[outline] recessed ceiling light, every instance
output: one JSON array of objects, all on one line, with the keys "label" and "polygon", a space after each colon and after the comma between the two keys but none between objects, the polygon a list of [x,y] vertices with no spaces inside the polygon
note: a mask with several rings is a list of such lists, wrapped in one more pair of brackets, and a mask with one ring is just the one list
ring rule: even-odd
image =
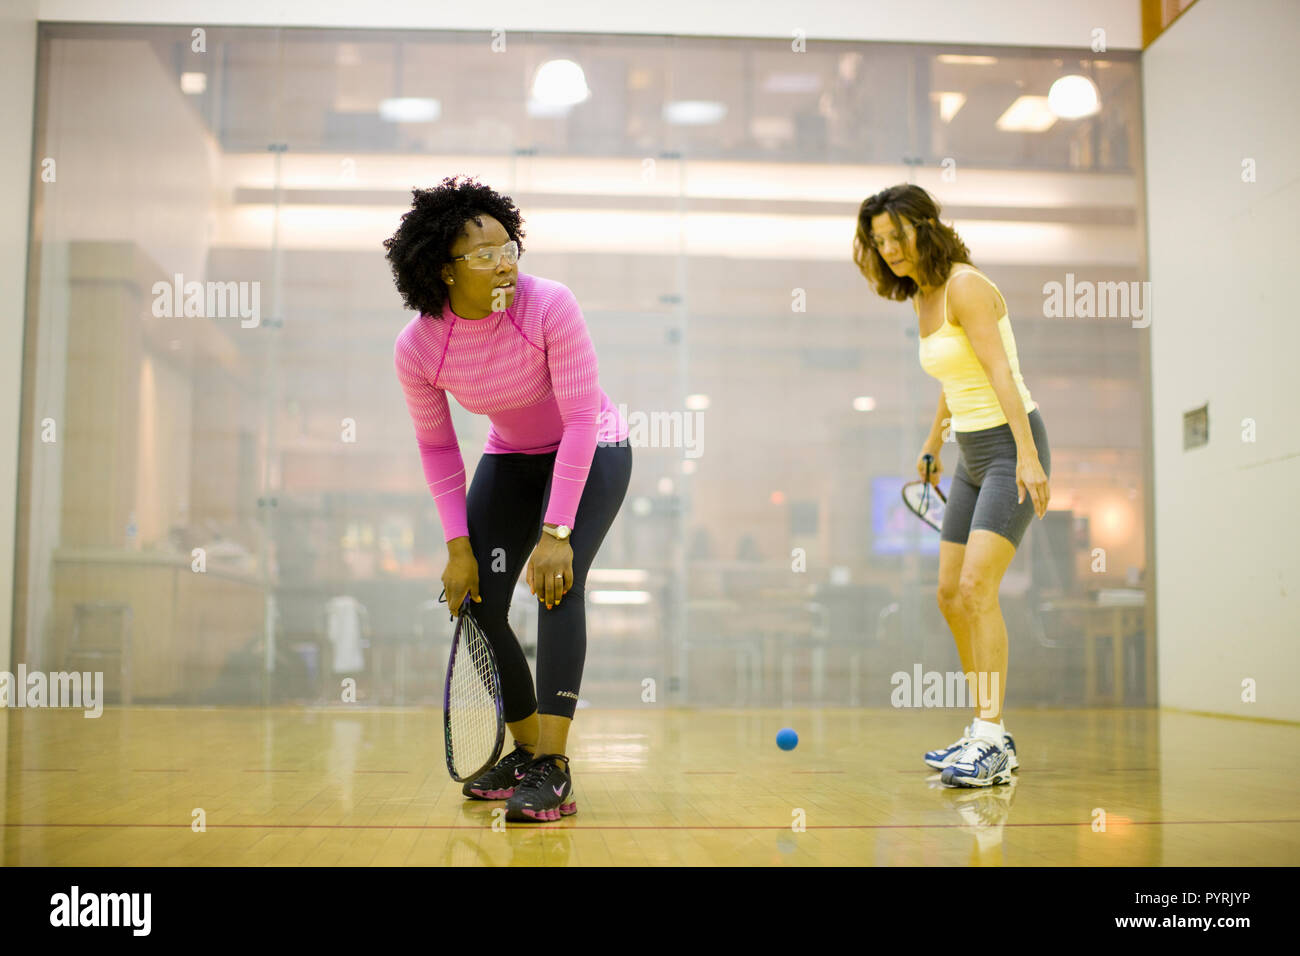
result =
[{"label": "recessed ceiling light", "polygon": [[815,92],[821,89],[823,79],[816,73],[774,73],[769,75],[764,82],[763,87],[764,92],[783,93],[804,93]]},{"label": "recessed ceiling light", "polygon": [[438,120],[441,114],[440,100],[427,98],[391,98],[380,101],[379,109],[380,116],[386,121],[398,123],[432,122]]},{"label": "recessed ceiling light", "polygon": [[1047,97],[1026,95],[1018,97],[996,122],[996,126],[1000,131],[1039,132],[1046,130],[1056,123],[1058,117],[1049,107]]},{"label": "recessed ceiling light", "polygon": [[966,95],[959,92],[931,92],[930,98],[938,103],[941,120],[945,123],[950,122],[966,101]]},{"label": "recessed ceiling light", "polygon": [[653,598],[650,592],[638,590],[617,591],[609,590],[592,590],[588,595],[592,604],[607,605],[642,605],[649,604]]},{"label": "recessed ceiling light", "polygon": [[183,72],[180,77],[180,81],[182,92],[189,95],[203,94],[206,90],[206,73],[198,72]]},{"label": "recessed ceiling light", "polygon": [[713,101],[675,101],[664,105],[663,116],[668,123],[676,125],[709,125],[719,123],[728,111],[724,103]]},{"label": "recessed ceiling light", "polygon": [[937,58],[939,62],[947,64],[972,65],[992,65],[998,62],[996,57],[980,55],[939,54]]}]

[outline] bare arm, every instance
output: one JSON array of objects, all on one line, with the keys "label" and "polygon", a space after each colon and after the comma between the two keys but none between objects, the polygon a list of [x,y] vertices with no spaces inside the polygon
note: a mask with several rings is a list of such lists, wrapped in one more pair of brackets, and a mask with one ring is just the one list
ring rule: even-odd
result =
[{"label": "bare arm", "polygon": [[1020,501],[1028,494],[1032,498],[1036,514],[1041,520],[1050,500],[1050,485],[1041,465],[1025,405],[1012,376],[1009,362],[998,326],[1001,313],[998,294],[985,282],[965,281],[958,277],[951,287],[953,310],[992,386],[1013,434],[1017,450],[1016,475]]},{"label": "bare arm", "polygon": [[953,279],[949,294],[953,313],[957,318],[990,382],[1013,434],[1019,455],[1037,461],[1037,451],[1024,403],[1012,377],[1010,367],[998,325],[1001,312],[998,296],[985,281]]}]

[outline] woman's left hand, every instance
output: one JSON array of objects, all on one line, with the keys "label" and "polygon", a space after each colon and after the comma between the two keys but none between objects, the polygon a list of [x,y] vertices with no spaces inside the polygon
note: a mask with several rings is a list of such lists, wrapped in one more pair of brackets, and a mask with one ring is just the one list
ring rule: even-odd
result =
[{"label": "woman's left hand", "polygon": [[1048,481],[1035,452],[1032,456],[1020,455],[1017,461],[1016,476],[1019,493],[1018,504],[1023,502],[1027,490],[1033,502],[1037,517],[1041,519],[1045,513],[1050,499],[1050,490]]},{"label": "woman's left hand", "polygon": [[550,609],[560,603],[560,598],[573,586],[573,551],[568,541],[557,539],[544,532],[528,560],[526,578],[530,591]]}]

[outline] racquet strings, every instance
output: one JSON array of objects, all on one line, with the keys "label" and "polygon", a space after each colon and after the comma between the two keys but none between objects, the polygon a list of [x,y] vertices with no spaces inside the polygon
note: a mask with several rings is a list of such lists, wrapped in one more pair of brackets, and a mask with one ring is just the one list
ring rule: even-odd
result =
[{"label": "racquet strings", "polygon": [[486,636],[467,610],[462,614],[461,634],[452,663],[447,696],[449,754],[453,771],[457,777],[466,777],[476,772],[492,759],[498,739],[498,700],[500,692],[497,675]]},{"label": "racquet strings", "polygon": [[936,487],[927,482],[916,481],[904,486],[903,497],[908,507],[928,524],[937,530],[941,530],[943,519],[945,503]]}]

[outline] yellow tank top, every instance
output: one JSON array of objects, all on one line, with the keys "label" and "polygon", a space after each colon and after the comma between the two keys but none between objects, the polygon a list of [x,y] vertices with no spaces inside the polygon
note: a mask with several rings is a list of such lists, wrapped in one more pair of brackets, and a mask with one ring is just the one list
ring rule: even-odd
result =
[{"label": "yellow tank top", "polygon": [[[965,433],[1000,426],[1008,421],[996,394],[963,329],[952,324],[947,317],[947,281],[944,286],[943,309],[944,323],[937,331],[920,338],[919,355],[923,370],[940,381],[951,416],[951,426],[954,431]],[[1013,380],[1022,398],[1027,415],[1037,408],[1021,376],[1016,345],[1008,314],[1004,313],[997,322]],[[972,271],[997,289],[996,284],[971,267],[955,272],[948,280],[965,271]],[[914,308],[919,317],[919,308],[914,298]]]}]

